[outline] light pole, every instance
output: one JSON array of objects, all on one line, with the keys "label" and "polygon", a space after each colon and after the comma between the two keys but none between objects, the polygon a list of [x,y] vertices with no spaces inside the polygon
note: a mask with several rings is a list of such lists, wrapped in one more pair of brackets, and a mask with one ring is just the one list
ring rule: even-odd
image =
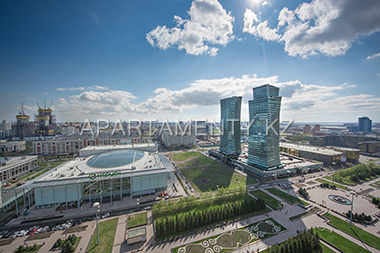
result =
[{"label": "light pole", "polygon": [[99,234],[98,219],[99,219],[98,214],[100,211],[100,204],[99,202],[95,202],[93,205],[93,207],[94,207],[98,208],[96,210],[96,221],[97,237],[97,245],[99,245]]},{"label": "light pole", "polygon": [[289,191],[290,187],[289,178],[290,174],[290,170],[287,170],[288,176],[288,191],[287,195],[289,198]]},{"label": "light pole", "polygon": [[354,191],[350,191],[350,192],[352,195],[351,211],[350,216],[350,230],[351,228],[352,221],[353,209],[354,198],[355,192]]}]

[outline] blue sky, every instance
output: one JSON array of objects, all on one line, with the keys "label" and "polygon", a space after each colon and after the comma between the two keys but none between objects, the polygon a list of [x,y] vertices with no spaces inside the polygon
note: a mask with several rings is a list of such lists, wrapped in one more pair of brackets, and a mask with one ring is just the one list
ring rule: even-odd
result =
[{"label": "blue sky", "polygon": [[294,1],[272,0],[219,0],[175,0],[81,1],[0,1],[0,86],[0,118],[13,122],[20,108],[20,102],[25,101],[25,112],[33,117],[37,109],[37,102],[54,100],[52,107],[59,122],[90,119],[126,120],[139,119],[179,120],[196,119],[219,120],[219,99],[234,95],[243,96],[242,118],[248,120],[247,100],[252,99],[252,88],[267,83],[280,87],[280,92],[283,97],[281,115],[282,119],[293,119],[300,122],[355,122],[359,116],[368,116],[375,122],[380,122],[380,1],[334,0]]}]

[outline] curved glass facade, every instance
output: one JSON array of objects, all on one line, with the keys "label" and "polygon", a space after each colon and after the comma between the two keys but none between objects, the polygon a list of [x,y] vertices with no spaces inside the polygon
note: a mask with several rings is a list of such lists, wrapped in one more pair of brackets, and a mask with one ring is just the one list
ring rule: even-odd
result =
[{"label": "curved glass facade", "polygon": [[121,166],[129,164],[135,162],[139,160],[144,156],[144,152],[140,151],[132,150],[121,150],[119,151],[113,151],[100,154],[95,156],[91,158],[87,161],[87,165],[94,168],[112,168]]}]

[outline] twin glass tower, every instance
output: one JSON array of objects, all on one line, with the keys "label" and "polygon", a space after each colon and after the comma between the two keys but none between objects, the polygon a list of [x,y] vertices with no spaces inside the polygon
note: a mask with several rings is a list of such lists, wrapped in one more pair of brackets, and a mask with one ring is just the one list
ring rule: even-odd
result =
[{"label": "twin glass tower", "polygon": [[[266,170],[276,169],[282,166],[279,156],[279,129],[281,98],[279,95],[279,88],[267,84],[259,87],[253,88],[253,100],[249,101],[249,116],[248,157],[247,164]],[[220,151],[228,155],[241,153],[241,122],[240,118],[241,104],[241,97],[232,97],[221,100],[221,126],[224,131],[221,135],[220,144]],[[234,125],[232,132],[232,121]]]}]

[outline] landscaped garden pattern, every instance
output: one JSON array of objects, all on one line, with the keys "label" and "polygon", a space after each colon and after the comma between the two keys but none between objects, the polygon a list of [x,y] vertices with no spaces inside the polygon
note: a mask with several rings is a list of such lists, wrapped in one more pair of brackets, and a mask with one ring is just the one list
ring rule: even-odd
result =
[{"label": "landscaped garden pattern", "polygon": [[210,190],[214,191],[219,188],[238,187],[256,183],[256,182],[236,172],[231,168],[216,161],[197,152],[185,152],[187,153],[182,153],[170,155],[173,160],[175,161],[177,166],[184,175],[186,179],[195,190],[199,192],[204,192]]},{"label": "landscaped garden pattern", "polygon": [[193,243],[173,249],[173,253],[197,253],[201,252],[210,253],[223,253],[238,248],[255,241],[261,239],[278,234],[280,232],[286,230],[283,226],[273,219],[273,218],[262,221],[246,226],[243,228],[237,229]]},{"label": "landscaped garden pattern", "polygon": [[265,200],[266,204],[267,204],[271,207],[275,209],[280,208],[282,206],[281,202],[271,196],[260,190],[253,190],[255,191],[250,191],[251,194],[258,198],[261,198]]},{"label": "landscaped garden pattern", "polygon": [[320,238],[321,238],[338,248],[342,251],[346,253],[354,253],[371,252],[367,250],[366,250],[358,245],[343,237],[336,233],[331,231],[331,230],[324,228],[314,228],[314,233],[318,233]]},{"label": "landscaped garden pattern", "polygon": [[289,194],[289,196],[284,192],[276,188],[269,188],[265,190],[267,190],[273,194],[283,199],[292,204],[299,203],[305,206],[308,205],[307,202],[303,201],[300,199]]}]

